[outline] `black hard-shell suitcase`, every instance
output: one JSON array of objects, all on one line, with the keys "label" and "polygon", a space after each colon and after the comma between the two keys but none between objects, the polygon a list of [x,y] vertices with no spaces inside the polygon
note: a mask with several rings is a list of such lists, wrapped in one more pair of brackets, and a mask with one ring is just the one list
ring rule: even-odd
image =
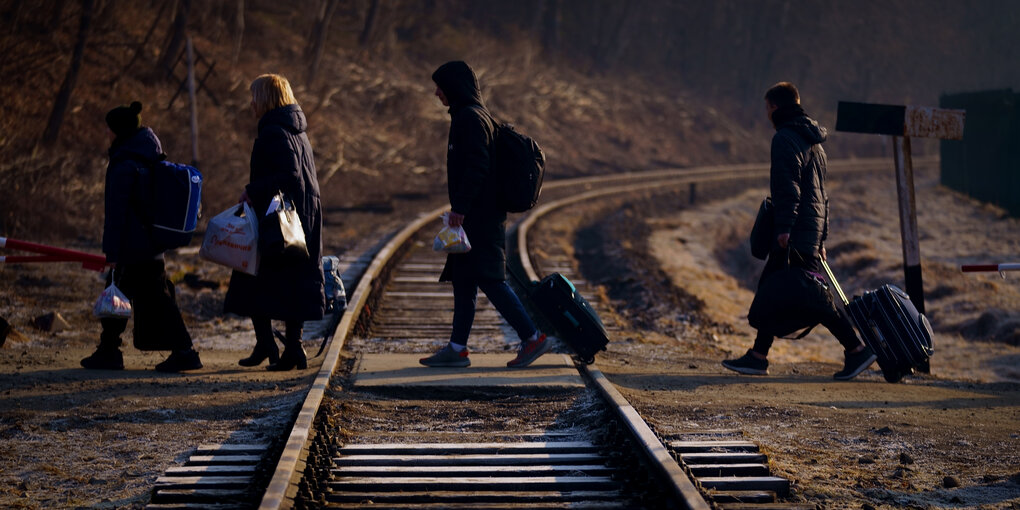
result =
[{"label": "black hard-shell suitcase", "polygon": [[848,315],[864,341],[875,353],[885,379],[889,382],[898,382],[903,376],[913,374],[915,368],[926,364],[933,353],[932,339],[933,333],[927,318],[917,310],[905,292],[893,285],[888,284],[848,300],[833,275],[827,264],[822,261],[829,278],[845,305]]},{"label": "black hard-shell suitcase", "polygon": [[554,326],[562,339],[570,345],[581,361],[589,364],[594,362],[596,352],[606,350],[608,338],[605,328],[596,312],[568,279],[559,273],[552,273],[541,280],[529,292],[531,299],[536,307]]}]

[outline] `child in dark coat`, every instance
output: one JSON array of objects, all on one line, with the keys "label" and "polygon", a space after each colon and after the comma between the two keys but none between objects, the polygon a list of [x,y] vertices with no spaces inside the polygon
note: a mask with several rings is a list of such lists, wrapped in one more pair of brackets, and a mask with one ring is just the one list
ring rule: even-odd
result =
[{"label": "child in dark coat", "polygon": [[[158,371],[175,372],[203,368],[177,305],[174,286],[166,274],[163,252],[154,246],[150,238],[147,206],[151,201],[151,185],[148,179],[148,168],[151,163],[165,159],[160,142],[151,128],[141,126],[140,113],[143,105],[136,101],[130,105],[114,108],[105,117],[112,139],[106,176],[103,250],[112,269],[107,278],[107,285],[115,283],[131,302],[133,310],[135,343],[163,345],[173,353],[155,367]],[[100,343],[95,353],[81,361],[82,367],[90,369],[120,370],[124,368],[120,335],[126,330],[128,319],[103,318]]]}]

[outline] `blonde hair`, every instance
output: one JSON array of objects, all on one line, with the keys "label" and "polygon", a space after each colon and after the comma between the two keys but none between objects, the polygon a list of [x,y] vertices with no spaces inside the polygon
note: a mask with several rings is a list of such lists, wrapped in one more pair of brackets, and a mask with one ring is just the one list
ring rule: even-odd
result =
[{"label": "blonde hair", "polygon": [[297,103],[288,80],[280,74],[263,74],[255,79],[250,85],[256,116],[260,118],[269,111],[281,107]]}]

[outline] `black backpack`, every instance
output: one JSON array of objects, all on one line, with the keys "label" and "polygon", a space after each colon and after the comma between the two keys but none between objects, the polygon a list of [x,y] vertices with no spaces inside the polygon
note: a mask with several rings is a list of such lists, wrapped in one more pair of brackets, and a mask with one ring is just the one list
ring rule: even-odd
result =
[{"label": "black backpack", "polygon": [[515,130],[511,124],[503,123],[498,126],[496,131],[492,158],[492,170],[495,174],[504,203],[504,209],[508,212],[517,213],[524,212],[534,207],[538,201],[544,176],[545,164],[545,157],[541,148],[535,140]]}]

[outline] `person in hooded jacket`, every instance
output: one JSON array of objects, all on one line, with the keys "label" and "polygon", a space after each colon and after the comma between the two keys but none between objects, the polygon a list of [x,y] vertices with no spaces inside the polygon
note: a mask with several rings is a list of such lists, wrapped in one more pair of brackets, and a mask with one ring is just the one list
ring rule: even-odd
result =
[{"label": "person in hooded jacket", "polygon": [[[275,74],[266,74],[255,78],[250,87],[252,98],[251,105],[258,124],[258,134],[253,146],[250,162],[250,179],[238,201],[249,203],[260,217],[268,211],[272,198],[280,192],[295,205],[306,240],[308,257],[262,254],[256,277],[236,270],[232,274],[224,305],[225,312],[251,317],[256,343],[251,356],[238,361],[241,366],[257,366],[268,359],[268,370],[277,371],[307,368],[307,359],[301,343],[303,321],[322,319],[325,309],[324,277],[322,270],[322,217],[320,195],[312,148],[306,133],[308,124],[286,78]],[[274,336],[271,320],[280,320],[285,322],[284,351],[281,357]]]},{"label": "person in hooded jacket", "polygon": [[[826,173],[826,154],[821,145],[826,139],[826,131],[807,115],[801,106],[799,92],[791,82],[779,82],[765,93],[766,111],[776,130],[771,143],[770,191],[774,207],[774,229],[776,237],[759,280],[758,293],[762,292],[762,283],[771,275],[789,265],[802,268],[820,281],[824,281],[821,261],[827,259],[824,245],[828,232],[829,200],[824,188]],[[859,339],[846,315],[833,306],[817,306],[819,316],[815,318],[833,334],[844,348],[845,359],[844,368],[832,376],[837,380],[850,380],[876,361],[875,353]],[[742,357],[722,361],[724,367],[744,374],[768,375],[767,357],[776,333],[759,329],[753,346]]]},{"label": "person in hooded jacket", "polygon": [[[151,212],[147,208],[153,192],[149,174],[149,165],[167,158],[153,129],[141,125],[142,104],[136,101],[127,106],[120,106],[109,111],[105,118],[112,137],[105,182],[103,250],[112,269],[107,277],[107,285],[115,284],[131,302],[134,319],[134,337],[146,337],[146,343],[165,345],[172,350],[170,357],[155,366],[157,371],[174,372],[203,368],[199,355],[195,350],[177,304],[174,285],[166,275],[163,251],[154,245],[149,235]],[[92,355],[81,360],[81,366],[88,369],[120,370],[124,368],[120,336],[127,327],[128,319],[101,318],[102,331],[98,348]]]},{"label": "person in hooded jacket", "polygon": [[550,349],[554,338],[539,331],[506,281],[505,230],[506,212],[501,205],[500,191],[491,173],[491,155],[497,125],[484,105],[477,79],[472,69],[463,61],[453,61],[442,65],[431,76],[437,86],[435,94],[443,105],[448,107],[451,120],[448,142],[447,161],[448,194],[450,202],[449,222],[452,227],[462,226],[472,247],[467,253],[449,254],[439,281],[452,282],[454,294],[454,312],[451,336],[448,344],[429,357],[419,359],[422,365],[437,367],[465,367],[470,365],[469,353],[466,347],[476,310],[478,288],[482,290],[496,309],[514,329],[521,341],[517,357],[506,364],[512,368],[525,368]]}]

